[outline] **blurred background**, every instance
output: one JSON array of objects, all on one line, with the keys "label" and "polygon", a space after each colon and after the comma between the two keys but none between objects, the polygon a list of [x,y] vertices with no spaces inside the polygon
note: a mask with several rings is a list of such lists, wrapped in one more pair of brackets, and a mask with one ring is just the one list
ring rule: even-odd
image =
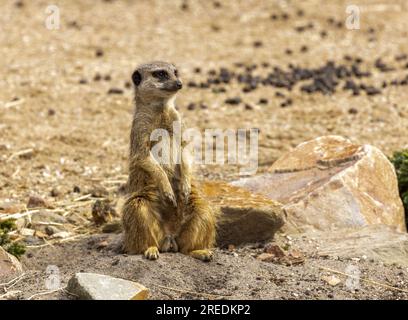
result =
[{"label": "blurred background", "polygon": [[[133,107],[133,94],[130,76],[137,64],[153,60],[162,60],[175,63],[178,67],[185,86],[178,96],[177,105],[189,128],[260,128],[259,171],[263,171],[281,155],[303,141],[327,134],[343,135],[356,142],[373,144],[389,155],[407,145],[408,105],[408,61],[407,57],[408,3],[404,1],[361,0],[352,2],[337,0],[276,1],[244,0],[230,1],[166,0],[117,0],[29,1],[22,0],[0,2],[0,72],[0,198],[20,199],[34,193],[47,197],[51,194],[62,196],[82,190],[102,180],[126,182],[129,133]],[[228,180],[237,178],[237,168],[225,167],[197,167],[199,177]]]}]

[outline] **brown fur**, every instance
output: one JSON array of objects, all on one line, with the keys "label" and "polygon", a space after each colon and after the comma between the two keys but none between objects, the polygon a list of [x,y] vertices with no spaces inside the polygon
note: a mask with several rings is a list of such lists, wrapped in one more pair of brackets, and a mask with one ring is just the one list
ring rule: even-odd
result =
[{"label": "brown fur", "polygon": [[[136,106],[131,130],[128,189],[129,194],[123,208],[124,246],[125,251],[132,254],[144,253],[148,259],[158,259],[158,252],[178,251],[206,261],[211,259],[212,254],[208,249],[214,246],[215,236],[215,216],[208,204],[200,195],[196,185],[192,179],[191,167],[186,153],[182,153],[180,165],[173,162],[173,158],[169,164],[160,164],[155,160],[150,151],[154,144],[149,138],[152,131],[159,128],[166,129],[169,133],[172,141],[173,120],[181,124],[181,119],[173,104],[176,92],[181,86],[173,65],[161,62],[156,62],[138,67],[134,74],[139,73],[134,77]],[[165,70],[169,76],[168,79],[157,80],[151,73],[156,70]],[[175,88],[175,82],[179,82],[177,89],[162,90],[169,88]]]}]

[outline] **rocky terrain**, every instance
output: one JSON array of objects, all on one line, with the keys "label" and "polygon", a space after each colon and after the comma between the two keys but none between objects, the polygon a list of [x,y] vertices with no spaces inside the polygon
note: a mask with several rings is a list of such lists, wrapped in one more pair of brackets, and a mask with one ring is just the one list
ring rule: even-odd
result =
[{"label": "rocky terrain", "polygon": [[[21,258],[22,265],[0,251],[0,299],[71,299],[76,298],[64,289],[75,272],[95,272],[138,282],[150,289],[150,298],[173,299],[407,299],[408,248],[403,209],[398,196],[395,174],[386,157],[406,146],[408,65],[407,29],[408,5],[403,1],[386,2],[363,0],[354,2],[361,10],[360,30],[346,29],[346,1],[182,1],[59,1],[60,25],[56,30],[47,28],[47,4],[42,1],[19,1],[1,2],[0,69],[2,73],[0,97],[0,222],[13,217],[17,226],[7,234],[11,243],[23,243],[28,250]],[[256,128],[260,129],[258,171],[255,176],[241,177],[236,165],[196,166],[196,172],[203,184],[203,191],[214,206],[223,212],[214,262],[205,264],[180,254],[164,254],[154,263],[137,256],[127,256],[117,250],[121,235],[117,225],[127,177],[128,140],[133,106],[130,76],[136,64],[155,59],[175,62],[185,85],[177,100],[177,106],[189,127],[229,129]],[[58,274],[57,287],[48,284]],[[355,271],[359,274],[357,286],[353,280]],[[305,149],[305,140],[316,148]],[[327,140],[313,140],[322,136],[332,136]]]}]

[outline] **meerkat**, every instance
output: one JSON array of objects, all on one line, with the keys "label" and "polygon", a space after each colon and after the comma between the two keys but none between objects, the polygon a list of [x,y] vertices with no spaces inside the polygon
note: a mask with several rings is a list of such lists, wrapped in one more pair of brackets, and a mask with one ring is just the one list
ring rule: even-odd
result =
[{"label": "meerkat", "polygon": [[180,150],[176,150],[180,161],[171,158],[169,163],[159,163],[150,149],[156,144],[149,139],[154,129],[165,129],[169,134],[171,147],[174,138],[173,129],[174,121],[183,129],[182,119],[175,107],[174,103],[177,92],[183,87],[175,65],[163,62],[153,62],[141,65],[131,74],[135,92],[135,108],[130,137],[129,176],[128,181],[128,194],[122,210],[122,221],[124,233],[123,246],[124,251],[131,254],[143,254],[147,259],[154,260],[158,259],[160,252],[180,252],[204,261],[211,261],[213,255],[211,250],[215,241],[215,215],[208,204],[202,197],[192,176],[191,162],[183,141]]}]

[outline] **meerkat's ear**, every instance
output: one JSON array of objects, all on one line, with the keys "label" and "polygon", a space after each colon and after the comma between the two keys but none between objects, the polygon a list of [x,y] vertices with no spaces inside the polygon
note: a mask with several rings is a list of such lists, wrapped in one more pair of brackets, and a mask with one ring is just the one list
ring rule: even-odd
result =
[{"label": "meerkat's ear", "polygon": [[139,71],[137,69],[132,75],[132,80],[135,85],[136,86],[137,86],[141,83],[142,79],[142,77]]}]

